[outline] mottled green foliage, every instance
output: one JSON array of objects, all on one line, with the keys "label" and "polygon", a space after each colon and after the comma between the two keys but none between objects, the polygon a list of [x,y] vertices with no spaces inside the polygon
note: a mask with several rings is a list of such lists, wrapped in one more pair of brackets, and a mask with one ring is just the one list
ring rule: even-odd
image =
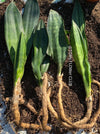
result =
[{"label": "mottled green foliage", "polygon": [[24,10],[23,17],[23,28],[24,26],[25,37],[27,45],[27,56],[29,54],[31,46],[32,46],[32,39],[30,38],[33,30],[36,26],[38,22],[39,18],[39,7],[37,1],[38,0],[28,0],[26,3]]},{"label": "mottled green foliage", "polygon": [[5,14],[5,37],[8,49],[10,56],[11,59],[13,64],[14,64],[15,52],[16,54],[17,47],[21,32],[23,32],[22,18],[19,11],[13,2],[11,2],[7,8]]},{"label": "mottled green foliage", "polygon": [[35,28],[38,23],[39,15],[39,9],[38,4],[36,0],[28,0],[25,7],[23,17],[21,15],[19,11],[15,5],[14,2],[11,2],[7,8],[5,14],[5,37],[7,45],[7,46],[10,56],[12,62],[14,67],[14,85],[18,78],[20,78],[21,79],[23,75],[24,71],[24,67],[31,47],[32,45],[32,32],[34,28]]},{"label": "mottled green foliage", "polygon": [[19,41],[17,46],[17,50],[15,54],[14,67],[14,81],[17,82],[18,78],[22,78],[22,77],[24,73],[24,68],[26,61],[27,57],[26,52],[26,48],[25,35],[22,33],[21,33]]},{"label": "mottled green foliage", "polygon": [[52,10],[51,9],[49,15],[48,19],[47,28],[49,38],[49,42],[48,55],[50,55],[55,62],[57,63],[58,67],[58,73],[60,76],[62,68],[67,56],[68,45],[68,41],[66,37],[64,26],[64,25],[63,21],[61,17],[56,11]]},{"label": "mottled green foliage", "polygon": [[71,39],[70,37],[71,41],[72,51],[76,66],[77,70],[82,76],[85,88],[86,94],[86,95],[88,98],[91,94],[91,78],[90,65],[88,61],[88,56],[87,43],[85,33],[85,23],[84,16],[80,3],[76,0],[72,16],[72,20],[71,35]]},{"label": "mottled green foliage", "polygon": [[42,80],[41,82],[41,80],[43,73],[47,71],[49,63],[46,53],[48,45],[48,37],[46,29],[43,21],[41,20],[37,26],[36,30],[33,36],[33,51],[32,62],[32,66],[34,74],[40,85],[41,85]]},{"label": "mottled green foliage", "polygon": [[[75,0],[75,3],[73,11],[72,20],[73,21],[77,24],[81,32],[85,43],[86,51],[87,51],[87,41],[85,33],[85,22],[84,13],[81,7],[79,0]],[[89,52],[85,52],[87,53]],[[87,56],[88,58],[88,55]]]}]

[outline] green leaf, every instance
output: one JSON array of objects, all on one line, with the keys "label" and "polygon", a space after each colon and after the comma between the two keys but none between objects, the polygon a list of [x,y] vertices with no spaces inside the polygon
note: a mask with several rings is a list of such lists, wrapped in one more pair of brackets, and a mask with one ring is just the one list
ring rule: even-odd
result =
[{"label": "green leaf", "polygon": [[46,53],[48,45],[48,38],[46,29],[43,21],[41,20],[38,25],[34,34],[33,45],[34,50],[32,58],[32,66],[34,74],[37,80],[40,82],[42,77],[41,69],[41,65],[43,62],[44,58],[46,55]]},{"label": "green leaf", "polygon": [[47,28],[49,39],[49,47],[48,52],[47,52],[58,65],[58,74],[62,74],[61,73],[62,68],[67,56],[68,46],[68,42],[65,32],[64,25],[63,21],[61,17],[56,11],[52,10],[51,9],[49,15],[48,19]]},{"label": "green leaf", "polygon": [[14,83],[16,83],[18,79],[18,78],[22,79],[24,72],[24,67],[26,62],[27,56],[26,52],[26,48],[25,35],[22,33],[21,33],[19,41],[17,48],[17,50],[15,55],[14,66]]},{"label": "green leaf", "polygon": [[50,64],[50,58],[47,54],[44,58],[43,63],[41,65],[41,72],[42,76],[45,72],[47,72],[48,69]]},{"label": "green leaf", "polygon": [[[85,33],[85,21],[81,21],[84,19],[84,15],[83,15],[81,7],[78,1],[76,0],[76,1],[75,5],[76,4],[73,11],[72,17],[72,21],[71,34],[70,36],[72,49],[73,57],[74,58],[77,70],[82,76],[85,88],[87,98],[88,97],[91,95],[91,78],[90,65],[88,61],[88,56],[87,43]],[[74,10],[76,9],[77,11]],[[80,12],[80,16],[79,14]]]},{"label": "green leaf", "polygon": [[25,33],[25,37],[27,44],[27,50],[28,48],[27,52],[27,56],[29,52],[32,45],[32,39],[30,39],[31,37],[31,33],[32,35],[33,30],[36,26],[38,23],[40,11],[39,12],[39,7],[37,1],[38,0],[28,0],[26,3],[24,10],[23,19],[23,24]]},{"label": "green leaf", "polygon": [[83,32],[85,27],[85,23],[83,22],[85,22],[83,10],[82,10],[79,0],[75,0],[75,2],[72,16],[72,20],[74,20],[78,26],[79,28],[80,29],[81,29],[82,34]]},{"label": "green leaf", "polygon": [[32,34],[33,30],[38,23],[39,15],[39,8],[38,4],[36,0],[28,0],[28,2],[26,4],[23,16],[23,21],[19,11],[13,2],[11,2],[7,8],[5,15],[5,36],[9,53],[14,67],[14,85],[17,81],[19,77],[21,81],[21,79],[24,73],[24,68],[30,49],[32,45]]},{"label": "green leaf", "polygon": [[23,30],[22,19],[22,18],[19,11],[13,2],[11,2],[7,8],[5,14],[5,37],[8,49],[12,63],[14,63],[15,54],[17,50],[17,47],[20,35]]},{"label": "green leaf", "polygon": [[[75,3],[72,16],[72,20],[77,24],[81,32],[85,43],[85,47],[86,51],[87,51],[87,41],[85,33],[85,22],[84,13],[81,7],[79,0],[75,0]],[[87,53],[89,52],[85,52]],[[87,54],[87,56],[88,56],[88,55]]]}]

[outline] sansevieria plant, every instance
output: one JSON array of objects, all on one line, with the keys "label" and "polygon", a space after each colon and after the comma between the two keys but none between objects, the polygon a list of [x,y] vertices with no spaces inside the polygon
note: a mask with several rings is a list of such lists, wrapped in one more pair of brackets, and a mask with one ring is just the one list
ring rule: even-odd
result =
[{"label": "sansevieria plant", "polygon": [[91,76],[90,65],[88,59],[88,58],[87,41],[85,33],[85,23],[83,11],[80,4],[78,0],[76,0],[74,7],[72,18],[72,22],[71,35],[71,42],[73,57],[75,61],[76,66],[78,73],[82,76],[85,89],[86,95],[87,111],[87,113],[85,117],[81,122],[82,123],[83,123],[87,122],[91,115],[92,111],[92,97],[91,90],[92,92],[91,85]]},{"label": "sansevieria plant", "polygon": [[[62,117],[65,117],[63,116],[64,114],[63,105],[62,103],[61,94],[63,86],[62,77],[63,76],[62,71],[63,66],[68,54],[68,39],[66,38],[66,34],[64,26],[64,23],[62,18],[56,11],[52,10],[51,10],[49,14],[47,26],[47,28],[49,40],[48,54],[49,54],[57,65],[58,69],[57,67],[57,79],[59,84],[58,99],[59,111],[60,117],[59,116],[58,115],[57,113],[52,106],[50,100],[49,96],[51,91],[48,91],[48,107],[51,112],[56,118],[56,119],[60,120],[61,124],[62,123],[61,119],[59,118]],[[68,119],[67,121],[69,123],[70,123]]]},{"label": "sansevieria plant", "polygon": [[37,1],[38,0],[28,0],[26,3],[24,10],[23,16],[21,15],[19,11],[15,5],[16,4],[12,1],[8,6],[5,13],[5,37],[8,50],[13,66],[13,82],[14,86],[13,97],[13,102],[12,100],[13,105],[12,108],[14,113],[15,119],[16,124],[19,125],[20,121],[19,103],[19,101],[21,94],[21,80],[23,76],[24,72],[25,64],[29,53],[32,45],[32,33],[34,29],[38,23],[39,17],[39,7]]},{"label": "sansevieria plant", "polygon": [[[61,92],[58,93],[58,98],[61,109],[61,117],[63,121],[64,122],[60,122],[66,127],[71,128],[88,128],[93,127],[100,113],[100,93],[99,96],[99,104],[97,112],[94,114],[92,118],[91,119],[92,109],[92,103],[93,105],[92,98],[92,93],[91,84],[92,82],[98,85],[100,91],[100,84],[99,82],[95,80],[91,80],[91,76],[90,65],[88,60],[88,56],[87,41],[85,33],[85,24],[84,15],[80,4],[78,0],[76,0],[75,3],[72,16],[72,25],[70,34],[70,38],[71,42],[70,41],[72,48],[72,52],[73,56],[76,66],[78,72],[82,77],[85,89],[86,95],[86,100],[87,110],[86,115],[82,118],[84,119],[78,120],[80,121],[74,122],[74,123],[69,120],[68,117],[65,116],[63,107],[62,103]],[[87,122],[90,120],[90,123]],[[61,86],[61,88],[60,91],[62,88]]]},{"label": "sansevieria plant", "polygon": [[[13,99],[12,103],[13,103],[12,107],[14,114],[15,119],[15,123],[20,126],[26,128],[41,129],[46,131],[50,131],[52,129],[47,125],[48,121],[48,109],[54,116],[64,127],[73,128],[88,128],[93,126],[97,119],[100,113],[100,93],[99,96],[99,107],[97,111],[91,119],[92,107],[92,97],[91,82],[92,84],[91,76],[90,65],[88,61],[88,55],[87,42],[85,32],[85,22],[83,12],[80,4],[78,0],[75,0],[75,3],[73,11],[72,20],[72,25],[71,29],[70,36],[71,43],[73,56],[76,66],[78,72],[82,77],[86,93],[86,97],[87,111],[85,117],[79,121],[73,123],[65,116],[63,105],[61,93],[62,93],[63,86],[68,86],[63,83],[62,76],[63,78],[62,70],[63,66],[68,54],[68,40],[66,34],[62,17],[54,10],[50,10],[50,11],[47,23],[47,31],[43,21],[41,19],[39,22],[39,8],[37,0],[28,0],[26,3],[23,15],[22,16],[12,0],[6,10],[5,15],[5,37],[9,54],[13,65],[13,74],[14,86]],[[38,124],[22,123],[20,120],[19,103],[26,102],[21,97],[21,80],[23,76],[24,72],[25,64],[31,48],[32,46],[32,68],[34,75],[41,90],[40,93],[42,96],[42,123]],[[51,103],[50,98],[51,88],[48,89],[48,85],[47,72],[49,66],[50,58],[51,57],[57,65],[57,80],[59,85],[58,94],[58,98],[59,114],[55,111]],[[34,108],[28,104],[27,107],[29,107],[32,112],[37,113]],[[100,83],[94,80],[92,81],[98,85],[100,90]],[[90,120],[90,123],[91,124],[86,123]]]},{"label": "sansevieria plant", "polygon": [[[71,44],[72,48],[72,52],[73,56],[76,66],[78,73],[82,76],[86,94],[86,100],[87,110],[86,114],[84,118],[76,122],[72,122],[65,116],[64,109],[63,107],[61,94],[63,86],[62,77],[61,71],[65,60],[67,56],[67,52],[68,42],[65,38],[64,28],[63,25],[63,21],[59,15],[59,14],[52,10],[51,10],[48,18],[48,22],[47,27],[49,39],[49,46],[48,53],[57,64],[58,66],[58,72],[57,77],[59,85],[58,97],[59,113],[58,115],[54,109],[50,101],[50,94],[51,90],[48,91],[48,96],[47,94],[48,100],[48,107],[51,112],[60,122],[63,126],[70,128],[88,128],[93,127],[100,113],[100,93],[99,96],[99,106],[97,111],[91,119],[90,119],[91,115],[92,111],[92,93],[91,84],[92,82],[98,85],[100,91],[100,83],[95,80],[91,81],[91,76],[90,65],[88,60],[88,56],[87,41],[85,33],[85,24],[84,15],[80,4],[78,0],[76,0],[75,3],[72,16],[72,25],[70,35]],[[92,121],[89,124],[87,123],[90,120]]]},{"label": "sansevieria plant", "polygon": [[[76,66],[78,72],[82,77],[83,81],[86,94],[86,99],[87,111],[85,117],[79,121],[77,121],[77,122],[73,124],[75,125],[79,125],[78,127],[82,128],[86,128],[91,127],[93,126],[97,118],[98,114],[93,117],[92,122],[93,123],[88,124],[84,124],[88,122],[91,116],[92,112],[92,93],[91,84],[92,82],[97,84],[98,85],[100,85],[98,81],[97,83],[94,79],[93,81],[91,80],[91,76],[90,65],[88,59],[88,54],[87,41],[85,33],[85,21],[83,11],[80,4],[79,0],[75,0],[75,3],[72,16],[72,24],[70,37],[71,41],[72,51],[73,56]],[[85,125],[80,125],[83,124]]]},{"label": "sansevieria plant", "polygon": [[47,55],[48,41],[48,37],[46,28],[44,22],[41,20],[40,20],[35,30],[35,31],[33,38],[33,44],[32,61],[32,66],[33,72],[38,84],[40,87],[40,93],[42,96],[42,109],[43,113],[42,126],[43,130],[48,131],[52,130],[51,129],[48,125],[47,127],[48,117],[47,100],[47,90],[48,84],[47,73],[46,73],[48,69],[50,60],[49,56]]}]

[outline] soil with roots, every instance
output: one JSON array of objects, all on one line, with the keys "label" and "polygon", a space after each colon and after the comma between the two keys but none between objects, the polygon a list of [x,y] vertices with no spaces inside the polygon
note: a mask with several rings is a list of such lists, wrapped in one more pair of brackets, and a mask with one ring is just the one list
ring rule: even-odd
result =
[{"label": "soil with roots", "polygon": [[[63,79],[64,83],[69,84],[73,84],[68,88],[64,87],[63,89],[62,96],[64,109],[67,116],[69,116],[71,121],[75,121],[79,120],[83,117],[84,117],[86,111],[85,98],[85,93],[82,78],[77,72],[73,58],[71,56],[71,50],[69,50],[69,54],[68,58],[67,58],[62,71],[63,75]],[[97,80],[100,81],[100,2],[94,3],[88,3],[84,1],[81,2],[85,14],[86,24],[86,33],[88,44],[88,48],[89,54],[88,52],[89,61],[91,66],[91,70],[92,78]],[[0,4],[0,94],[3,94],[4,98],[8,97],[12,98],[13,90],[13,67],[7,50],[6,43],[4,37],[4,15],[6,8],[10,1],[11,0],[7,0],[7,2],[3,4]],[[31,64],[31,56],[29,56],[25,67],[25,72],[22,81],[21,86],[22,84],[22,92],[24,96],[30,103],[32,105],[36,108],[37,111],[40,111],[41,107],[42,107],[40,90],[38,86],[32,71]],[[73,6],[72,4],[66,4],[65,5],[64,0],[63,1],[57,4],[51,4],[51,0],[38,0],[40,7],[40,18],[44,20],[45,24],[47,24],[47,20],[48,14],[50,9],[54,9],[60,13],[64,20],[65,28],[70,31],[71,25],[71,18]],[[58,102],[57,95],[58,89],[57,76],[56,78],[57,72],[57,68],[56,64],[52,61],[48,71],[48,82],[52,89],[51,96],[51,101],[53,106],[55,110],[59,112],[58,107]],[[21,115],[21,119],[23,122],[32,123],[38,123],[41,119],[42,121],[42,116],[38,117],[34,115],[30,110],[25,107],[21,105],[20,108]],[[53,130],[54,134],[63,134],[68,131],[70,131],[68,129],[61,126],[58,121],[54,118],[50,112],[49,113],[49,119],[48,124],[51,125]],[[92,114],[97,111],[98,105],[98,87],[94,85],[92,85],[93,95],[93,110]],[[7,108],[6,113],[8,122],[13,122],[14,120],[13,114],[11,108],[11,98],[10,101],[6,102]],[[95,124],[94,129],[97,130],[97,134],[99,134],[100,132],[100,116]],[[20,0],[15,0],[17,7],[18,7],[20,11],[24,5]],[[35,130],[28,129],[28,134],[35,134]],[[90,132],[91,130],[92,129],[87,129],[84,131]],[[71,78],[71,83],[69,83],[69,78]],[[77,130],[71,130],[73,133]],[[16,127],[17,131],[18,127]]]}]

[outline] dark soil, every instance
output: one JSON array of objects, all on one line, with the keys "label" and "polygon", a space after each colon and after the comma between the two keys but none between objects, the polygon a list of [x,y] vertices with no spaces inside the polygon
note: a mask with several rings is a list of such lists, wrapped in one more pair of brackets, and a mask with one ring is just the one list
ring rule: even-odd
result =
[{"label": "dark soil", "polygon": [[[95,3],[91,3],[83,2],[82,0],[82,6],[85,14],[86,24],[86,34],[88,42],[89,60],[91,67],[92,78],[97,80],[100,81],[100,2]],[[84,87],[81,76],[78,73],[76,69],[74,62],[72,58],[72,86],[68,88],[67,90],[65,86],[62,93],[63,103],[66,115],[69,116],[72,121],[80,120],[85,114],[86,110],[85,99],[85,94]],[[4,98],[8,97],[12,97],[13,89],[13,68],[7,49],[4,37],[4,15],[6,8],[10,1],[11,0],[9,0],[5,3],[0,5],[0,91],[4,96]],[[38,95],[40,91],[39,92],[39,87],[37,86],[35,78],[32,71],[30,60],[30,56],[29,55],[25,68],[25,72],[22,81],[22,85],[23,93],[26,99],[39,111],[41,108],[41,100]],[[65,26],[67,30],[70,30],[71,24],[71,17],[72,13],[73,5],[63,3],[65,2],[63,1],[55,5],[51,4],[52,3],[47,0],[39,0],[40,10],[40,19],[41,17],[44,21],[46,25],[47,21],[47,17],[50,9],[53,9],[59,12],[62,16],[64,20]],[[56,71],[56,65],[52,61],[48,72],[48,77],[50,85],[52,88],[51,101],[56,111],[58,111],[57,97],[58,87],[56,76],[57,72]],[[31,122],[37,123],[37,117],[34,116],[26,107],[22,106],[20,106],[21,116],[22,121],[24,122],[33,123]],[[58,122],[54,119],[52,115],[51,115],[49,119],[49,123],[52,124],[54,134],[63,134],[69,130],[66,128],[61,127]],[[63,68],[63,80],[68,86],[69,80],[69,62],[70,62],[69,58],[67,58]],[[93,93],[93,113],[96,112],[98,105],[98,94],[97,92],[98,88],[94,85],[92,85]],[[14,120],[11,109],[11,101],[7,103],[7,108],[6,115],[7,113],[7,118],[10,122]],[[99,134],[100,132],[100,117],[99,117],[95,125],[95,130],[98,130],[97,134]],[[19,0],[15,0],[16,4],[20,10],[24,7],[24,4]],[[28,134],[35,134],[35,130],[28,130]],[[87,130],[85,131],[91,131],[91,129]]]}]

